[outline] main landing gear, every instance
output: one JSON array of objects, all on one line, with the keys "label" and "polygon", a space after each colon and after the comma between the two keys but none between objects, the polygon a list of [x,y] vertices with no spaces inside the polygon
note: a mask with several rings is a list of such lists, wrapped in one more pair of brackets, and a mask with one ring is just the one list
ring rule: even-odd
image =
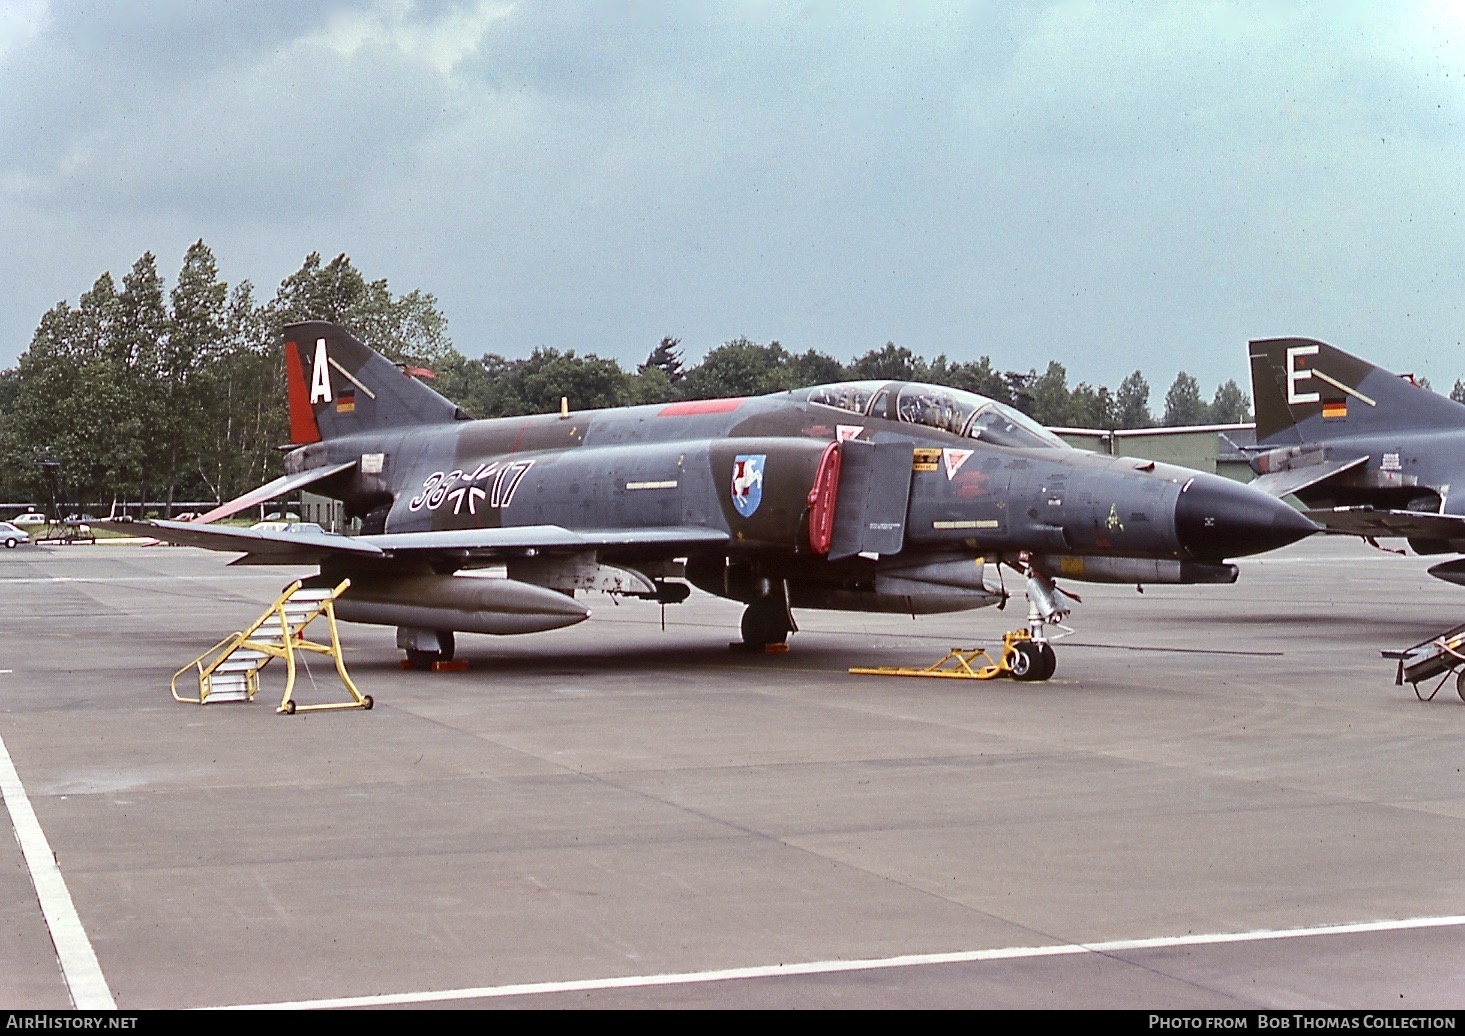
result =
[{"label": "main landing gear", "polygon": [[729,646],[740,650],[774,652],[785,650],[789,633],[798,631],[789,606],[787,585],[784,581],[761,577],[757,584],[759,595],[749,602],[741,620],[742,643]]},{"label": "main landing gear", "polygon": [[740,627],[744,645],[752,650],[777,645],[785,645],[793,628],[783,603],[775,598],[762,598],[750,603],[742,615]]},{"label": "main landing gear", "polygon": [[399,626],[397,633],[397,646],[405,651],[406,666],[413,669],[430,670],[438,663],[452,661],[455,650],[455,639],[453,630],[434,630]]}]

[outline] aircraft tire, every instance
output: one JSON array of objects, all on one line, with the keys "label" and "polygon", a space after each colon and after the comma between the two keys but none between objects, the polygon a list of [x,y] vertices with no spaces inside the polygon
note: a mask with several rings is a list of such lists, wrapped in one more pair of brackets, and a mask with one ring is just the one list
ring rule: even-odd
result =
[{"label": "aircraft tire", "polygon": [[1012,679],[1025,682],[1037,681],[1043,678],[1040,674],[1045,670],[1039,647],[1029,641],[1017,642],[1013,647],[1013,656],[1010,663]]},{"label": "aircraft tire", "polygon": [[1040,647],[1041,675],[1036,679],[1045,681],[1051,678],[1056,670],[1056,653],[1051,644],[1044,643]]},{"label": "aircraft tire", "polygon": [[1457,677],[1456,684],[1457,693],[1461,698],[1465,702],[1465,670],[1461,670]]},{"label": "aircraft tire", "polygon": [[749,604],[742,616],[740,628],[744,644],[759,647],[771,644],[781,644],[786,642],[790,630],[782,608],[773,601],[763,600]]},{"label": "aircraft tire", "polygon": [[437,630],[437,635],[441,649],[440,656],[442,661],[450,661],[454,658],[455,652],[455,640],[454,631],[450,630]]},{"label": "aircraft tire", "polygon": [[426,651],[408,648],[405,652],[408,663],[414,670],[431,670],[433,664],[443,659],[442,653],[438,651]]}]

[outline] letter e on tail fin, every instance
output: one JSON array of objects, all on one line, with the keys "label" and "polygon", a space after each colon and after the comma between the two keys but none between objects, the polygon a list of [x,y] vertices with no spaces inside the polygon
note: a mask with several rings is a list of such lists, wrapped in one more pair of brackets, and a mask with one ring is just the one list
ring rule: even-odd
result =
[{"label": "letter e on tail fin", "polygon": [[1367,361],[1315,339],[1277,338],[1251,341],[1249,353],[1258,442],[1271,445],[1323,442],[1381,433],[1459,428],[1465,419],[1465,407]]}]

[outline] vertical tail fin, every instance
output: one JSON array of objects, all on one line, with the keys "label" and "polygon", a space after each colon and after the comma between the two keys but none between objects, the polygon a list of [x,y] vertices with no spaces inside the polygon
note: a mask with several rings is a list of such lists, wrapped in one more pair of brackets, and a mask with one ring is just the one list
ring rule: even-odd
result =
[{"label": "vertical tail fin", "polygon": [[336,325],[321,320],[288,325],[284,330],[284,351],[292,443],[303,444],[375,429],[450,422],[465,416],[457,406]]},{"label": "vertical tail fin", "polygon": [[1288,444],[1324,441],[1342,436],[1406,430],[1465,427],[1465,406],[1320,341],[1303,338],[1253,339],[1249,349],[1258,443]]}]

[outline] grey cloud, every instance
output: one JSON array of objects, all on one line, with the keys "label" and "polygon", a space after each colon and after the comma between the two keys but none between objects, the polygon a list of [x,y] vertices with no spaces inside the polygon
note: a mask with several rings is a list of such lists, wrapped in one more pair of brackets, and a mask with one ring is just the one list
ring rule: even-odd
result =
[{"label": "grey cloud", "polygon": [[[34,240],[35,228],[87,224],[168,255],[148,231],[213,243],[227,271],[273,285],[309,251],[348,251],[370,274],[437,293],[463,350],[518,353],[544,343],[640,360],[663,333],[681,334],[690,356],[740,332],[849,356],[892,339],[928,355],[989,353],[1008,367],[1061,359],[1074,377],[1114,384],[1138,364],[1158,383],[1183,366],[1207,383],[1244,375],[1245,337],[1278,332],[1332,335],[1356,351],[1458,340],[1461,277],[1458,147],[1465,78],[1412,10],[1271,5],[935,4],[893,7],[518,4],[478,18],[474,5],[341,4],[320,9],[113,14],[118,43],[72,8],[0,68],[0,195],[35,267],[51,271],[42,296],[6,303],[0,351],[19,347],[47,304],[79,293],[104,266],[75,237],[55,236],[62,258]],[[170,34],[192,53],[179,58],[146,41]]]}]

